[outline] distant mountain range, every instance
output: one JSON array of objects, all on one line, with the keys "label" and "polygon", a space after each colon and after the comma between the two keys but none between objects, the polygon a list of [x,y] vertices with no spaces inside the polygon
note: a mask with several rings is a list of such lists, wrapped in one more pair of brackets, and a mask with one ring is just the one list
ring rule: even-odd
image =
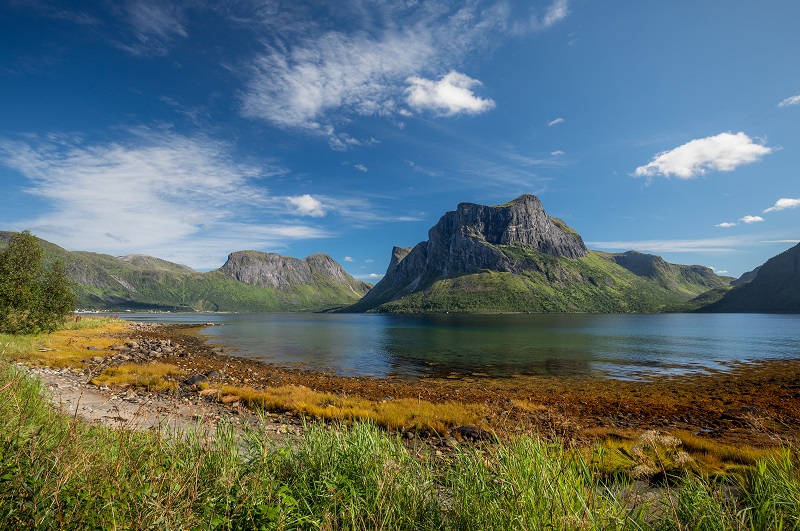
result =
[{"label": "distant mountain range", "polygon": [[[230,254],[226,263],[219,269],[204,274],[188,267],[145,255],[114,256],[85,252],[72,252],[40,239],[48,260],[61,259],[66,265],[70,279],[75,283],[78,308],[114,310],[221,311],[250,312],[324,311],[348,305],[359,300],[372,286],[355,279],[328,255],[314,254],[303,260],[255,251],[241,251]],[[0,244],[7,242],[14,233],[0,231]]]},{"label": "distant mountain range", "polygon": [[[117,257],[86,252],[70,252],[42,240],[48,260],[63,259],[76,286],[79,307],[118,310],[127,309],[142,310],[267,312],[327,311],[408,313],[575,312],[654,312],[677,311],[727,312],[800,312],[800,244],[737,279],[718,275],[705,266],[670,264],[658,256],[638,252],[610,253],[587,250],[581,237],[561,220],[548,216],[537,197],[527,194],[497,207],[462,202],[455,211],[447,212],[428,233],[428,239],[412,248],[394,247],[385,277],[375,286],[356,280],[328,255],[316,253],[302,260],[254,251],[233,252],[220,269],[206,273],[149,256],[137,255]],[[0,232],[0,246],[14,233]]]}]

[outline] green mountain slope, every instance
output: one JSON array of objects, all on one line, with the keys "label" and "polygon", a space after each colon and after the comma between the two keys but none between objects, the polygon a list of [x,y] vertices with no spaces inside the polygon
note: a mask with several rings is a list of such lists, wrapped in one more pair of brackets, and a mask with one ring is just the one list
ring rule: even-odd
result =
[{"label": "green mountain slope", "polygon": [[652,276],[637,274],[620,265],[615,259],[620,255],[591,251],[586,256],[575,259],[552,257],[517,248],[503,250],[516,257],[519,273],[490,271],[437,280],[427,288],[396,300],[379,305],[372,311],[393,313],[462,312],[490,313],[495,312],[593,312],[612,313],[669,311],[681,305],[689,298],[726,283],[730,280],[716,276],[709,268],[704,275],[697,267],[668,264],[668,271],[661,271]]},{"label": "green mountain slope", "polygon": [[800,243],[784,252],[770,259],[754,272],[748,272],[742,283],[738,283],[716,300],[701,306],[697,311],[706,312],[767,313],[800,313]]},{"label": "green mountain slope", "polygon": [[[198,272],[186,266],[143,255],[117,257],[87,252],[71,252],[49,242],[39,240],[46,253],[46,260],[60,259],[66,264],[69,276],[74,283],[79,308],[114,310],[224,311],[239,312],[265,312],[318,311],[345,306],[358,300],[372,286],[354,279],[327,255],[313,255],[305,260],[301,260],[251,251],[233,253],[223,268],[206,273]],[[261,268],[250,271],[251,275],[244,283],[235,276],[242,271],[234,260],[245,253],[251,258],[251,266]],[[0,246],[4,245],[13,233],[0,231]],[[259,273],[264,274],[271,273],[277,284],[268,282],[258,277]],[[283,267],[281,271],[270,270],[277,262]],[[294,274],[292,278],[284,282],[283,277]]]}]

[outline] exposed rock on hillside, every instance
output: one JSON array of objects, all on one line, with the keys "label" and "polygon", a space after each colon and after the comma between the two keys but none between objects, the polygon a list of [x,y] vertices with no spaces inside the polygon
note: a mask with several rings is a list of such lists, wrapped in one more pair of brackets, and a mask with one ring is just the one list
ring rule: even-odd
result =
[{"label": "exposed rock on hillside", "polygon": [[254,251],[239,251],[229,255],[228,260],[218,271],[240,282],[254,286],[279,290],[286,292],[294,290],[300,285],[311,285],[323,279],[345,286],[360,297],[370,289],[370,285],[356,280],[327,254],[313,254],[303,260],[274,254]]}]

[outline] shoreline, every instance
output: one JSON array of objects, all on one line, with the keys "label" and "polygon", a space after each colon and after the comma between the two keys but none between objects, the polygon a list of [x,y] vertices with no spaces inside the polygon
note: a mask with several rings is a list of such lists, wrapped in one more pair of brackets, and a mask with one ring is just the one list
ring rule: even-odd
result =
[{"label": "shoreline", "polygon": [[[656,377],[641,381],[622,381],[596,377],[572,378],[522,376],[502,379],[425,377],[415,380],[334,375],[305,368],[288,368],[230,354],[218,347],[212,347],[197,333],[207,325],[128,323],[124,331],[113,335],[117,341],[167,341],[181,346],[182,351],[164,356],[154,352],[133,360],[120,350],[103,352],[103,361],[86,364],[92,374],[98,374],[107,368],[133,362],[143,364],[167,361],[187,372],[187,380],[175,379],[178,397],[195,396],[210,404],[224,402],[225,396],[212,392],[224,388],[263,390],[291,386],[348,398],[355,397],[375,403],[384,403],[406,399],[435,404],[447,402],[465,405],[480,405],[486,414],[464,433],[494,432],[502,439],[518,433],[532,432],[581,446],[603,438],[634,438],[646,430],[687,433],[722,444],[765,448],[800,442],[800,360],[769,361],[737,365],[728,371],[677,377]],[[273,411],[280,417],[297,420],[297,411]],[[435,435],[419,429],[399,429],[414,436]],[[200,386],[183,383],[195,375],[204,375]],[[453,433],[439,433],[446,438]],[[231,399],[232,404],[245,402]]]}]

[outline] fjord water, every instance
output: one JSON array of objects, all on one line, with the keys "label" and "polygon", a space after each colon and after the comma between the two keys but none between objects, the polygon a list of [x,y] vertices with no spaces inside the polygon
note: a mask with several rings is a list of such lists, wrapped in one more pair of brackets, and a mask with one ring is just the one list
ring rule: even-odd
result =
[{"label": "fjord water", "polygon": [[434,315],[414,316],[362,314],[126,314],[125,319],[139,321],[177,322],[210,322],[222,325],[204,329],[210,342],[224,348],[227,353],[284,365],[301,364],[305,367],[347,375],[412,378],[434,374],[479,375],[501,377],[525,374],[567,377],[596,376],[630,379],[669,374],[678,375],[701,371],[729,369],[735,363],[774,359],[800,358],[800,315],[748,314],[592,314]]}]

